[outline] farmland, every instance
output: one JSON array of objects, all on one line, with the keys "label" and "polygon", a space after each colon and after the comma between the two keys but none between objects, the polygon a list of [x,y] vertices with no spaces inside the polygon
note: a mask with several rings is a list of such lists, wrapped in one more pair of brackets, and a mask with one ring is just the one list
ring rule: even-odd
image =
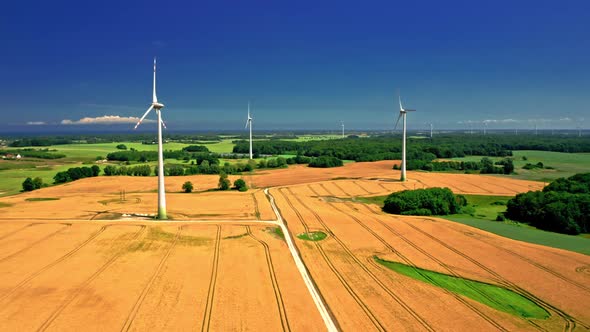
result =
[{"label": "farmland", "polygon": [[[3,330],[147,330],[322,330],[325,324],[291,255],[285,238],[291,238],[337,328],[347,331],[370,330],[536,330],[587,329],[590,321],[588,298],[589,256],[504,238],[478,229],[439,218],[386,215],[375,205],[352,198],[378,196],[401,190],[445,185],[457,193],[503,197],[542,188],[543,183],[479,175],[408,172],[409,182],[397,182],[399,172],[391,170],[391,161],[368,163],[353,163],[337,168],[320,170],[300,166],[256,172],[243,178],[254,188],[271,187],[267,196],[260,188],[243,193],[215,191],[218,175],[172,176],[166,179],[170,221],[156,222],[141,216],[155,212],[157,183],[154,177],[107,177],[89,178],[0,199],[0,270],[4,276],[0,282],[0,325]],[[197,190],[189,194],[179,192],[181,184],[189,179]],[[280,228],[269,199],[273,198],[286,228]],[[516,311],[504,307],[490,293],[514,303]]]}]

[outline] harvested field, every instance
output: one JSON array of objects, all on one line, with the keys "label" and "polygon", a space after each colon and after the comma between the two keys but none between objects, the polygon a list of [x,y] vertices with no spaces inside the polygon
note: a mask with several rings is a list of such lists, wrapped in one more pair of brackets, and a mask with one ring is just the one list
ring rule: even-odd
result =
[{"label": "harvested field", "polygon": [[[588,274],[576,272],[576,267],[590,265],[590,257],[579,254],[510,240],[455,223],[436,218],[403,217],[384,214],[370,206],[332,197],[353,197],[377,189],[374,185],[364,187],[364,181],[339,180],[280,188],[271,190],[292,233],[303,232],[308,229],[323,231],[329,235],[324,241],[312,242],[297,239],[296,243],[312,275],[342,328],[350,330],[370,329],[483,330],[570,330],[575,326],[577,331],[590,328],[590,303],[584,300],[590,296],[589,278]],[[506,313],[439,287],[410,278],[374,263],[373,255],[393,261],[453,276],[497,285],[517,293],[532,301],[551,315],[548,319],[526,319]]]},{"label": "harvested field", "polygon": [[320,328],[323,323],[293,263],[285,243],[272,235],[262,225],[168,224],[162,226],[140,224],[85,223],[61,224],[48,222],[39,224],[5,223],[14,232],[1,242],[0,269],[4,276],[0,280],[0,330],[104,330],[197,330],[202,328],[216,330],[310,330]]},{"label": "harvested field", "polygon": [[[103,177],[82,180],[1,199],[0,249],[0,330],[273,330],[323,330],[326,326],[284,240],[278,233],[271,203],[261,188],[242,193],[211,191],[217,184],[218,176],[167,177],[168,211],[175,221],[155,222],[123,214],[143,214],[156,212],[156,178],[126,177]],[[384,215],[377,206],[358,203],[355,197],[385,195],[393,191],[445,185],[458,193],[509,195],[542,187],[542,183],[476,175],[409,172],[409,182],[397,182],[398,172],[391,170],[391,162],[352,163],[336,169],[316,169],[298,166],[263,172],[245,178],[259,188],[274,185],[270,190],[299,253],[329,311],[339,328],[346,331],[379,330],[583,331],[590,328],[590,256],[511,240],[456,223],[436,218]],[[501,301],[473,286],[476,282],[493,285],[514,292],[536,305],[535,312],[548,313],[548,319],[528,318],[497,309],[493,301]],[[471,297],[452,291],[431,276],[441,276],[468,290]],[[408,269],[409,273],[402,274],[379,263],[374,257]],[[189,194],[178,192],[183,182],[192,181],[198,192]],[[299,234],[323,234],[313,240]]]},{"label": "harvested field", "polygon": [[340,167],[324,169],[307,167],[302,165],[291,166],[287,169],[269,170],[257,173],[252,177],[252,181],[258,188],[300,184],[331,180],[346,181],[348,186],[356,186],[356,184],[363,183],[358,188],[350,191],[351,195],[380,195],[406,189],[414,189],[430,187],[448,187],[457,193],[496,195],[513,195],[520,192],[531,190],[540,190],[543,186],[543,182],[520,180],[502,177],[467,174],[447,174],[411,171],[408,172],[408,181],[404,183],[398,181],[400,172],[391,168],[397,161],[380,161],[378,162],[366,162],[350,163]]}]

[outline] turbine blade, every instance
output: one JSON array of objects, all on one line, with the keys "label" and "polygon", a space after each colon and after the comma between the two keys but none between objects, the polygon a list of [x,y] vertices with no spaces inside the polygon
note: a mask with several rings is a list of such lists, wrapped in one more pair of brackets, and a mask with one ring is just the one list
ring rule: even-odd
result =
[{"label": "turbine blade", "polygon": [[399,123],[399,121],[403,114],[401,111],[400,113],[397,120],[395,125],[394,129],[395,131]]},{"label": "turbine blade", "polygon": [[401,99],[401,95],[399,89],[398,90],[398,99],[399,101],[400,111],[403,111],[404,110],[402,104]]},{"label": "turbine blade", "polygon": [[245,125],[245,129],[248,128],[248,125],[250,121],[250,119],[248,118]]},{"label": "turbine blade", "polygon": [[156,88],[156,59],[154,56],[154,64],[153,81],[153,103],[157,103]]},{"label": "turbine blade", "polygon": [[136,129],[144,119],[147,115],[153,108],[153,105],[148,108],[148,109],[141,118],[135,126],[134,129]]},{"label": "turbine blade", "polygon": [[417,110],[411,109],[405,109],[404,112],[414,112]]},{"label": "turbine blade", "polygon": [[167,130],[167,127],[164,121],[162,120],[164,119],[161,119],[161,123],[165,130],[166,128]]}]

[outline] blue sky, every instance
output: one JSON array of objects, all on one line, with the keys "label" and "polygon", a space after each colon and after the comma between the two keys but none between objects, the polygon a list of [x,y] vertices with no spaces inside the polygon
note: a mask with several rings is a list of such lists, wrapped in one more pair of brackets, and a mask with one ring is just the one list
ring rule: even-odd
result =
[{"label": "blue sky", "polygon": [[419,110],[409,117],[409,128],[423,128],[431,122],[440,128],[467,128],[470,122],[476,127],[487,120],[489,128],[531,128],[536,121],[540,128],[573,128],[590,124],[590,3],[586,1],[403,1],[213,1],[69,2],[59,1],[31,3],[15,2],[4,4],[0,20],[1,51],[0,56],[0,96],[4,107],[2,128],[30,127],[36,130],[52,126],[79,131],[101,125],[60,124],[63,120],[95,122],[103,116],[140,117],[151,101],[152,56],[158,56],[158,98],[167,105],[163,113],[171,129],[242,129],[245,121],[247,100],[251,100],[255,127],[267,129],[338,128],[341,119],[349,129],[385,129],[394,127],[397,109],[395,91],[400,87],[405,105]]}]

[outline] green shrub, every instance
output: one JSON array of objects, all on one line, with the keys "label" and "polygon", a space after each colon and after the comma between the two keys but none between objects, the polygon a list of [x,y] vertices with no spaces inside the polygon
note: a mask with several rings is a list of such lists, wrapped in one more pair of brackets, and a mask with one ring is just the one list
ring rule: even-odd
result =
[{"label": "green shrub", "polygon": [[407,190],[390,194],[385,200],[383,210],[388,213],[410,215],[445,215],[458,213],[462,205],[466,205],[466,201],[464,197],[456,197],[450,189],[446,188],[430,188],[426,189]]},{"label": "green shrub", "polygon": [[192,182],[188,181],[186,181],[182,186],[182,188],[185,193],[189,193],[193,191],[194,188]]},{"label": "green shrub", "polygon": [[343,161],[335,157],[329,156],[321,156],[316,158],[315,158],[309,163],[309,167],[326,168],[343,166]]},{"label": "green shrub", "polygon": [[218,189],[221,190],[229,190],[230,188],[230,181],[228,178],[227,174],[221,171],[218,183]]},{"label": "green shrub", "polygon": [[248,188],[246,182],[242,179],[238,179],[234,181],[234,188],[241,192],[244,192],[248,190]]}]

